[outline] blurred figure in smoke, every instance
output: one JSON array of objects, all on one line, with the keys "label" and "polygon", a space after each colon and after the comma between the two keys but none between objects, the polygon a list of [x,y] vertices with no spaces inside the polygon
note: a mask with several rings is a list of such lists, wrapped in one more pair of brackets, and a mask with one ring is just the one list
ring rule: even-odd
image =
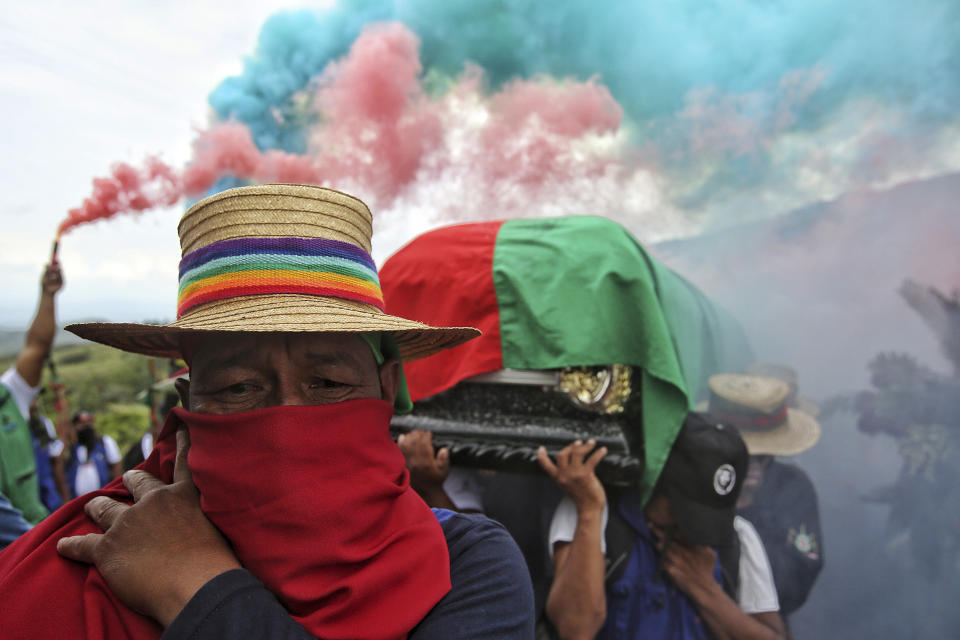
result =
[{"label": "blurred figure in smoke", "polygon": [[122,473],[122,455],[116,442],[108,434],[100,435],[96,430],[93,417],[89,412],[79,411],[74,416],[72,422],[73,431],[71,448],[65,471],[68,487],[73,498],[103,487]]},{"label": "blurred figure in smoke", "polygon": [[[56,327],[55,312],[55,296],[64,284],[60,266],[54,261],[46,267],[41,283],[41,295],[36,314],[26,334],[25,345],[17,357],[15,364],[0,376],[0,418],[4,426],[0,433],[0,491],[9,501],[13,509],[21,512],[26,521],[35,524],[48,514],[48,508],[42,503],[37,461],[49,463],[45,452],[40,452],[29,426],[30,406],[39,392],[43,366],[52,346]],[[19,522],[14,522],[14,529],[23,528]]]},{"label": "blurred figure in smoke", "polygon": [[[903,586],[899,596],[908,611],[911,626],[921,638],[954,637],[960,621],[960,613],[955,604],[960,589],[960,381],[956,378],[934,372],[902,354],[880,354],[869,364],[874,390],[857,395],[854,406],[859,413],[858,428],[871,435],[883,434],[895,438],[903,463],[895,483],[872,492],[865,499],[890,504],[886,551],[898,568],[892,577],[894,583]],[[954,332],[960,329],[960,311],[956,313]]]},{"label": "blurred figure in smoke", "polygon": [[[822,534],[816,491],[810,479],[799,467],[776,460],[774,456],[792,456],[808,450],[818,441],[821,431],[819,424],[810,414],[792,407],[798,403],[795,387],[781,379],[757,375],[722,374],[711,377],[709,411],[715,418],[738,428],[750,454],[749,471],[737,504],[738,513],[754,524],[765,546],[772,568],[782,613],[785,617],[797,610],[805,601],[823,566]],[[796,375],[789,368],[770,365],[756,365],[751,369],[795,381]],[[807,400],[803,404],[816,412],[816,406]]]}]

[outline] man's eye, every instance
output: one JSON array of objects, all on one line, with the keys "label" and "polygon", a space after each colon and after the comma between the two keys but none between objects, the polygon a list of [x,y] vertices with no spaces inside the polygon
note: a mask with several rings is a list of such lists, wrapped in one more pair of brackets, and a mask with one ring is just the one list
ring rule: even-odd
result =
[{"label": "man's eye", "polygon": [[221,389],[218,393],[225,395],[230,395],[237,396],[249,393],[255,390],[254,385],[243,383],[237,383]]},{"label": "man's eye", "polygon": [[310,388],[331,389],[338,389],[350,386],[344,383],[326,378],[317,378],[310,382]]}]

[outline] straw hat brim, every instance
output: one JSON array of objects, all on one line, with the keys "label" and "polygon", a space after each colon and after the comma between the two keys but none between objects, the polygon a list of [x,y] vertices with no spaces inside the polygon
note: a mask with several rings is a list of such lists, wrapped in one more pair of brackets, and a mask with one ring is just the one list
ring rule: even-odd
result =
[{"label": "straw hat brim", "polygon": [[[817,420],[802,410],[788,408],[788,419],[783,425],[767,430],[753,430],[737,428],[746,445],[750,455],[770,455],[787,456],[796,455],[810,449],[819,441],[822,431]],[[696,411],[708,411],[708,403],[702,402],[696,405]]]},{"label": "straw hat brim", "polygon": [[470,327],[433,327],[414,321],[386,314],[368,305],[344,299],[296,294],[269,294],[234,298],[209,303],[191,310],[185,317],[167,325],[155,325],[132,323],[80,323],[67,326],[67,330],[82,338],[126,351],[160,358],[180,358],[180,343],[184,336],[208,333],[258,333],[273,332],[320,333],[387,332],[393,334],[403,361],[411,361],[460,344],[480,335],[480,331]]},{"label": "straw hat brim", "polygon": [[774,455],[787,456],[796,455],[814,447],[821,435],[821,428],[818,422],[811,416],[799,410],[793,409],[788,409],[788,419],[786,423],[773,429],[761,431],[740,429],[740,433],[746,445],[750,455]]}]

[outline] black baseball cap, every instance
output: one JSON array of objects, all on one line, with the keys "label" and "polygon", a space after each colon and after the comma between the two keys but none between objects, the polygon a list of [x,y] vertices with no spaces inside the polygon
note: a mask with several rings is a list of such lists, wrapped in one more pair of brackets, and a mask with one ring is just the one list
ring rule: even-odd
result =
[{"label": "black baseball cap", "polygon": [[734,534],[733,521],[741,485],[746,476],[749,458],[747,448],[735,427],[718,422],[707,414],[691,412],[687,417],[674,443],[661,475],[660,483],[661,491],[669,500],[672,513],[681,534],[692,543],[713,546],[725,546],[732,543]]}]

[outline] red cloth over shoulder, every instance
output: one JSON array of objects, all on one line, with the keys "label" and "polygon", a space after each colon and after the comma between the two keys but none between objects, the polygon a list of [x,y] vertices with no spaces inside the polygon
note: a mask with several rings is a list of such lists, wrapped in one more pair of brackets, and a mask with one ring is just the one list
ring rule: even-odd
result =
[{"label": "red cloth over shoulder", "polygon": [[[308,631],[322,638],[402,639],[450,589],[449,559],[442,530],[433,514],[411,488],[402,454],[389,437],[388,425],[393,408],[381,400],[356,400],[318,407],[279,407],[223,416],[193,414],[177,408],[170,415],[153,453],[141,467],[169,483],[173,474],[176,429],[187,423],[192,438],[189,461],[204,512],[232,543],[242,564],[261,580]],[[86,501],[99,494],[130,502],[129,495],[118,480],[99,491],[74,499],[0,553],[0,599],[4,604],[4,638],[152,638],[161,635],[161,627],[117,602],[95,568],[61,558],[54,549],[60,537],[100,532],[82,511]]]}]

